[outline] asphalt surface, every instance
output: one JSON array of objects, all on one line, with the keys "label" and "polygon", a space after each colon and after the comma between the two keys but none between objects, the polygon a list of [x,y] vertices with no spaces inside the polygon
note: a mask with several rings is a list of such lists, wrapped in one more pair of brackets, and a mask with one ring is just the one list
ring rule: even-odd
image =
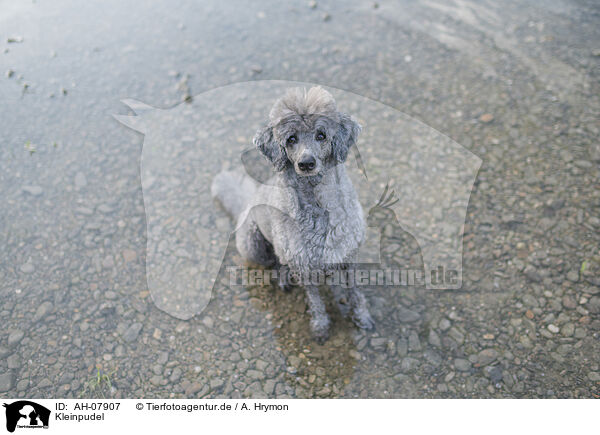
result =
[{"label": "asphalt surface", "polygon": [[[600,9],[594,1],[504,2],[437,1],[283,3],[279,2],[155,2],[151,5],[119,1],[85,4],[60,0],[53,2],[2,1],[0,19],[0,200],[0,394],[4,397],[424,397],[476,397],[597,398],[600,394],[600,260],[599,117]],[[148,210],[143,198],[140,159],[145,136],[123,126],[111,116],[133,114],[120,100],[135,99],[158,108],[199,110],[203,93],[223,86],[255,80],[283,80],[320,84],[382,103],[448,136],[482,160],[468,205],[463,244],[463,278],[461,290],[438,291],[416,285],[365,291],[377,327],[374,332],[358,331],[329,304],[334,323],[331,339],[321,346],[310,339],[305,301],[301,291],[286,294],[271,286],[233,286],[220,274],[206,309],[186,321],[171,315],[155,305],[146,278]],[[383,230],[384,261],[404,267],[423,268],[418,242],[400,227],[389,223]],[[404,152],[381,143],[364,143],[372,158],[368,166]],[[259,119],[262,109],[250,98],[232,110],[241,118]],[[199,232],[184,223],[173,230],[180,236]],[[248,143],[254,132],[240,129],[238,146]],[[240,264],[235,251],[229,250],[223,264]]]}]

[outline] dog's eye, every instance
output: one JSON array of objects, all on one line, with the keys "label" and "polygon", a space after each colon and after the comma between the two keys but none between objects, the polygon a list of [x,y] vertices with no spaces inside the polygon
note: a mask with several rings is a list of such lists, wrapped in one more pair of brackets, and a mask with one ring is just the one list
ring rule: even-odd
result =
[{"label": "dog's eye", "polygon": [[326,137],[325,133],[321,132],[317,132],[316,136],[315,136],[317,141],[322,141],[326,139]]},{"label": "dog's eye", "polygon": [[289,145],[295,144],[297,141],[297,137],[296,135],[292,135],[287,139],[286,143]]}]

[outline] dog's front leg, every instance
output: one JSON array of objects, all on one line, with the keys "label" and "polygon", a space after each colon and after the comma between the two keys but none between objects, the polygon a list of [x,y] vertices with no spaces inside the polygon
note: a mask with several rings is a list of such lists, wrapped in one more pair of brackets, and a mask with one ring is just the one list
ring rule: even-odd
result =
[{"label": "dog's front leg", "polygon": [[313,285],[309,285],[305,286],[309,309],[311,316],[310,324],[313,335],[316,341],[322,344],[322,343],[326,341],[329,335],[329,329],[330,321],[326,311],[325,305],[320,295],[318,287]]}]

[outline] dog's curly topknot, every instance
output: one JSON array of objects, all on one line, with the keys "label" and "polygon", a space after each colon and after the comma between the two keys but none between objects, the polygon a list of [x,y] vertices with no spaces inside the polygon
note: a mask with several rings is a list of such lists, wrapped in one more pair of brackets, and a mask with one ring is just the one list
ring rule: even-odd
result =
[{"label": "dog's curly topknot", "polygon": [[269,115],[270,120],[272,125],[276,125],[287,118],[297,115],[309,115],[326,116],[337,120],[338,115],[336,102],[331,94],[319,86],[310,88],[307,92],[306,88],[290,88],[283,97],[276,101]]}]

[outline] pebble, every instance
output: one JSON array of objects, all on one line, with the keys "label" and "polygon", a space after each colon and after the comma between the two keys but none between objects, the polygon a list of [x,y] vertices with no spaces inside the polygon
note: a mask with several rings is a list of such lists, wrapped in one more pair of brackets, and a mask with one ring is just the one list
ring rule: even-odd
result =
[{"label": "pebble", "polygon": [[38,322],[42,320],[49,314],[53,311],[54,307],[54,305],[49,301],[45,301],[38,307],[34,316],[33,319],[34,322]]},{"label": "pebble", "polygon": [[549,331],[555,334],[556,334],[561,331],[560,330],[559,327],[553,324],[549,324],[547,327]]},{"label": "pebble", "polygon": [[27,390],[29,388],[30,382],[28,379],[22,379],[18,381],[16,385],[16,390],[19,392],[23,392]]},{"label": "pebble", "polygon": [[489,366],[484,368],[484,374],[495,384],[501,381],[503,378],[502,370],[499,367],[495,366]]},{"label": "pebble", "polygon": [[405,322],[410,323],[415,322],[420,319],[420,317],[419,313],[403,307],[399,307],[396,314],[397,314],[398,318],[401,322]]},{"label": "pebble", "polygon": [[592,313],[596,314],[600,313],[600,296],[593,296],[587,303],[586,308]]},{"label": "pebble", "polygon": [[37,384],[37,388],[42,389],[47,388],[52,386],[53,384],[48,378],[44,378]]},{"label": "pebble", "polygon": [[451,322],[446,318],[442,318],[439,323],[439,328],[443,331],[444,331],[448,330],[451,326]]},{"label": "pebble", "polygon": [[439,366],[442,362],[442,358],[439,353],[432,349],[427,349],[424,353],[425,358],[431,365],[435,367]]},{"label": "pebble", "polygon": [[488,365],[492,362],[495,361],[498,356],[498,352],[494,349],[492,348],[488,348],[490,349],[485,349],[478,353],[478,361],[480,365],[484,366]]},{"label": "pebble", "polygon": [[122,255],[125,262],[128,263],[136,260],[137,255],[135,251],[130,249],[126,249],[122,251]]},{"label": "pebble", "polygon": [[9,334],[8,338],[8,342],[7,342],[9,347],[14,347],[19,344],[24,337],[24,332],[20,330],[14,330]]},{"label": "pebble", "polygon": [[74,180],[75,182],[75,186],[78,190],[86,186],[87,185],[87,181],[86,177],[83,172],[77,172],[77,173]]},{"label": "pebble", "polygon": [[567,274],[567,279],[570,281],[575,282],[579,281],[579,275],[578,271],[574,270],[570,270]]},{"label": "pebble", "polygon": [[216,378],[214,379],[212,379],[209,384],[211,389],[219,388],[220,387],[224,384],[224,380]]},{"label": "pebble", "polygon": [[0,392],[7,392],[13,389],[15,385],[16,379],[16,375],[11,371],[9,371],[2,374],[0,374]]},{"label": "pebble", "polygon": [[33,185],[22,186],[22,191],[36,197],[41,195],[43,193],[43,189],[39,186]]},{"label": "pebble", "polygon": [[33,273],[35,270],[34,266],[29,262],[24,264],[20,267],[21,272],[28,274]]},{"label": "pebble", "polygon": [[438,334],[432,329],[431,329],[429,333],[428,340],[429,343],[433,346],[437,347],[441,347],[441,340]]},{"label": "pebble", "polygon": [[458,358],[454,360],[454,364],[455,368],[459,371],[466,372],[470,370],[472,366],[470,362],[468,360],[460,358]]},{"label": "pebble", "polygon": [[413,352],[414,351],[420,351],[421,349],[421,345],[419,337],[416,331],[412,331],[409,335],[408,342],[408,347],[409,351]]},{"label": "pebble", "polygon": [[20,358],[17,354],[13,354],[7,358],[7,365],[9,369],[16,369],[20,368],[21,364]]},{"label": "pebble", "polygon": [[141,323],[137,323],[133,323],[125,332],[124,331],[123,338],[125,341],[130,343],[136,340],[143,326]]},{"label": "pebble", "polygon": [[494,118],[495,117],[491,114],[487,113],[483,114],[479,117],[479,119],[480,121],[484,123],[490,123]]}]

